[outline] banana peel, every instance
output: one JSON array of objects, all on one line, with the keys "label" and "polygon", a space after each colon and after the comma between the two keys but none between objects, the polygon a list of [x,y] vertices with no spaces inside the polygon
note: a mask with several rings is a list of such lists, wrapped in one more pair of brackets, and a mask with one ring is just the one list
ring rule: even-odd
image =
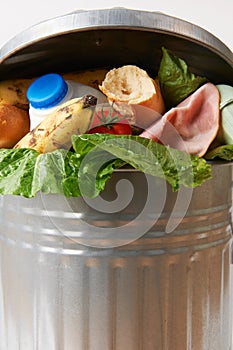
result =
[{"label": "banana peel", "polygon": [[[13,105],[24,110],[28,110],[29,104],[26,95],[27,90],[31,84],[37,77],[22,79],[12,79],[8,80],[0,81],[0,104],[4,104]],[[92,69],[84,71],[80,71],[68,73],[61,73],[61,74],[65,80],[72,80],[89,86],[98,89],[98,88],[105,76],[108,70],[107,69],[103,69],[97,68],[99,69]]]},{"label": "banana peel", "polygon": [[58,148],[69,149],[71,148],[71,136],[74,134],[81,134],[86,132],[90,127],[92,120],[93,110],[97,102],[97,98],[91,95],[86,95],[80,98],[75,98],[63,104],[51,114],[45,117],[41,123],[27,134],[16,144],[14,148],[30,148],[35,150],[40,153],[45,153],[53,151]]},{"label": "banana peel", "polygon": [[100,68],[96,68],[98,69],[91,69],[83,71],[79,71],[75,72],[61,74],[65,80],[72,80],[89,86],[95,88],[99,90],[99,87],[104,79],[108,71],[108,69]]},{"label": "banana peel", "polygon": [[10,80],[0,81],[0,104],[3,104],[12,105],[22,109],[27,110],[29,104],[26,96],[26,92],[29,86],[32,82],[35,79],[14,79]]}]

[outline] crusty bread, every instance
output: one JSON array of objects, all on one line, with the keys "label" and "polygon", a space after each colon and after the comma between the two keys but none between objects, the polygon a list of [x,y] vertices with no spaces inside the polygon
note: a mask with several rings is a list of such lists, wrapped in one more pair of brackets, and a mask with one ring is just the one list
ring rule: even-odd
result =
[{"label": "crusty bread", "polygon": [[118,102],[127,103],[133,105],[141,105],[149,108],[154,110],[160,114],[163,114],[165,110],[165,107],[158,80],[154,80],[148,75],[146,71],[134,65],[126,65],[119,68],[114,68],[107,73],[102,83],[99,88],[107,97],[110,102]]},{"label": "crusty bread", "polygon": [[29,132],[30,128],[30,119],[27,111],[21,109],[15,106],[4,104],[0,104],[0,148],[11,148],[25,135]]}]

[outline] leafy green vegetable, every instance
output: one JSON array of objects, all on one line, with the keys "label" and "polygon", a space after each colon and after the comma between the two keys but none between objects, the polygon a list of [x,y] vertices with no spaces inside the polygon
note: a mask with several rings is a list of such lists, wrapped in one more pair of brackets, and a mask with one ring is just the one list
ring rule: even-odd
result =
[{"label": "leafy green vegetable", "polygon": [[27,197],[34,197],[39,190],[45,193],[63,193],[63,187],[61,183],[62,179],[70,173],[65,166],[66,163],[72,153],[61,150],[57,150],[51,153],[41,154],[32,149],[0,149],[0,194],[8,194],[21,195]]},{"label": "leafy green vegetable", "polygon": [[[85,137],[80,137],[73,145],[76,152],[76,157],[78,157],[80,163],[79,164],[77,178],[78,185],[82,194],[89,197],[95,197],[104,189],[106,181],[110,178],[114,170],[121,167],[121,166],[126,165],[124,161],[115,157],[115,156],[108,152],[100,148],[96,147],[96,143],[86,142]],[[99,134],[92,134],[92,136],[84,135],[92,139],[97,135],[102,136]]]},{"label": "leafy green vegetable", "polygon": [[74,197],[82,195],[93,197],[97,196],[104,188],[107,180],[111,177],[113,171],[127,164],[139,170],[151,175],[166,179],[175,191],[182,185],[190,187],[196,187],[211,177],[211,168],[206,161],[195,156],[191,156],[186,153],[161,145],[151,140],[137,136],[133,136],[102,134],[86,134],[72,137],[74,152],[59,149],[50,153],[40,154],[34,150],[30,149],[0,149],[0,194],[6,194],[21,195],[29,198],[35,196],[38,191],[46,193],[56,193]]},{"label": "leafy green vegetable", "polygon": [[[139,170],[157,177],[165,178],[175,191],[182,185],[189,187],[196,187],[211,177],[211,167],[207,164],[205,160],[198,157],[190,155],[172,148],[161,145],[151,140],[139,136],[127,135],[95,134],[89,134],[87,135],[73,135],[72,141],[75,152],[81,156],[82,151],[84,147],[88,147],[91,152],[88,154],[88,158],[84,163],[85,172],[89,174],[92,172],[93,164],[99,168],[103,167],[103,161],[106,156],[107,165],[109,161],[107,154],[108,153]],[[106,155],[101,155],[101,150],[107,152]],[[92,161],[89,158],[91,153]],[[119,165],[115,163],[114,166]]]},{"label": "leafy green vegetable", "polygon": [[39,154],[36,160],[34,170],[34,174],[31,189],[32,187],[32,193],[33,197],[39,190],[45,193],[59,193],[63,194],[64,192],[63,188],[62,183],[64,177],[69,177],[70,171],[71,173],[69,160],[72,154],[71,152],[68,152],[62,149],[60,149],[50,153]]},{"label": "leafy green vegetable", "polygon": [[205,156],[205,159],[210,160],[212,160],[216,158],[220,158],[220,159],[228,161],[232,161],[233,159],[233,144],[230,144],[226,145],[222,145],[215,148],[208,152],[207,153]]},{"label": "leafy green vegetable", "polygon": [[35,150],[29,149],[0,149],[0,194],[8,194],[21,195],[26,197],[30,197],[35,194],[32,192],[32,186],[34,179],[34,172],[36,165],[38,154]]},{"label": "leafy green vegetable", "polygon": [[162,48],[163,55],[162,57],[158,73],[161,89],[162,94],[167,108],[168,109],[175,106],[187,97],[198,88],[208,80],[204,77],[198,76],[190,72],[188,67],[185,61],[176,56],[169,50],[163,47]]}]

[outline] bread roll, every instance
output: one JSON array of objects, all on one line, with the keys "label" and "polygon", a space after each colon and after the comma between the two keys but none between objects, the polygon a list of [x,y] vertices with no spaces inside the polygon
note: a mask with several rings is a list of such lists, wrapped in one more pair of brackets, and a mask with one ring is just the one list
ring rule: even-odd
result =
[{"label": "bread roll", "polygon": [[0,104],[0,148],[11,148],[25,135],[29,132],[30,128],[30,120],[28,112],[19,108],[15,106],[4,104]]},{"label": "bread roll", "polygon": [[115,68],[111,70],[106,74],[105,78],[102,83],[99,87],[101,91],[105,94],[110,102],[119,102],[126,103],[134,105],[141,105],[148,108],[152,109],[160,114],[163,114],[165,110],[165,107],[159,84],[157,80],[153,80],[147,73],[146,71],[134,65],[126,65],[119,68]]}]

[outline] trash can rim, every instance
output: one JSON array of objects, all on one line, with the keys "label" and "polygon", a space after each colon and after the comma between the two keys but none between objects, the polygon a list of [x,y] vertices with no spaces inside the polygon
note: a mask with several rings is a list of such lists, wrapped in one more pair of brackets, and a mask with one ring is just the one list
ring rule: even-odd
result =
[{"label": "trash can rim", "polygon": [[61,35],[73,32],[102,29],[125,29],[146,31],[150,31],[167,34],[180,37],[196,43],[207,48],[216,53],[228,63],[233,69],[233,52],[218,38],[203,28],[197,25],[187,21],[161,12],[130,9],[123,7],[113,7],[115,8],[87,10],[79,10],[60,16],[49,19],[38,23],[21,32],[6,42],[0,50],[0,64],[4,62],[13,55],[21,53],[20,51],[42,40]]}]

